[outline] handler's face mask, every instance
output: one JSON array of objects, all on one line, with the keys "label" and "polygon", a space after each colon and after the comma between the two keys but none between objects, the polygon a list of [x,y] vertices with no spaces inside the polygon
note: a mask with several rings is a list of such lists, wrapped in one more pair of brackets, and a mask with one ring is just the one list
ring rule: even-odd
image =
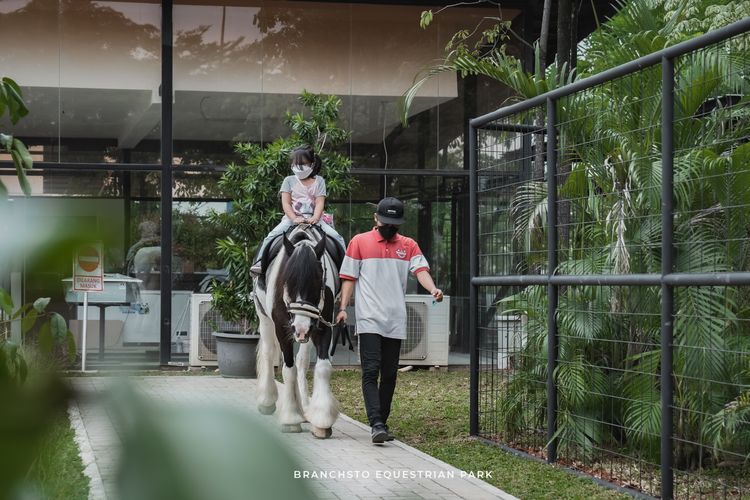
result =
[{"label": "handler's face mask", "polygon": [[394,225],[384,225],[380,226],[376,226],[379,233],[385,240],[389,240],[395,236],[399,232],[399,227]]},{"label": "handler's face mask", "polygon": [[298,179],[302,180],[308,178],[311,174],[313,169],[311,165],[296,165],[296,164],[291,167],[293,172],[297,177]]}]

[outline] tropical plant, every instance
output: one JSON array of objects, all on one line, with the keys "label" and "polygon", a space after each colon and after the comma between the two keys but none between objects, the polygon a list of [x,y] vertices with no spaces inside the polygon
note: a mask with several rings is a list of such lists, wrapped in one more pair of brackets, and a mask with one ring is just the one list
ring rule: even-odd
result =
[{"label": "tropical plant", "polygon": [[[0,131],[0,152],[9,153],[15,166],[19,182],[24,194],[29,195],[31,190],[26,174],[26,170],[32,168],[33,164],[32,158],[23,142],[9,134],[4,133]],[[7,111],[12,124],[16,124],[20,119],[28,114],[28,109],[23,101],[21,89],[15,81],[8,77],[3,77],[0,81],[0,119]],[[7,197],[8,191],[4,184],[0,179],[0,199]]]},{"label": "tropical plant", "polygon": [[[570,200],[570,238],[560,253],[559,274],[661,274],[661,68],[651,68],[560,100],[557,104],[559,151],[571,166],[557,196]],[[750,112],[748,105],[750,63],[738,46],[749,46],[745,35],[680,58],[675,61],[674,208],[675,272],[696,273],[749,270],[748,235],[750,228]],[[559,391],[558,437],[563,448],[588,453],[601,446],[627,446],[651,460],[658,461],[661,424],[660,395],[660,292],[654,287],[575,286],[561,289],[557,314],[559,337],[558,367],[553,375]],[[749,392],[750,333],[748,325],[750,298],[745,290],[728,286],[677,287],[674,347],[675,464],[681,468],[697,468],[746,455],[750,449]],[[528,401],[543,401],[546,372],[547,301],[542,287],[530,287],[501,301],[500,307],[527,315],[527,343],[500,409],[505,430],[512,434],[521,429],[539,429],[539,409]],[[589,38],[589,48],[579,65],[585,73],[609,67],[663,48],[676,26],[685,20],[683,10],[666,10],[664,2],[637,0],[625,3],[617,15]],[[538,260],[546,238],[546,183],[530,181],[517,188],[510,210],[517,248]],[[529,260],[518,267],[528,269],[541,264]],[[705,446],[712,446],[713,457],[706,457]]]},{"label": "tropical plant", "polygon": [[[481,75],[503,83],[515,92],[509,97],[510,101],[526,99],[537,96],[573,80],[574,72],[566,65],[546,67],[541,56],[541,47],[538,42],[533,45],[535,69],[533,73],[526,72],[522,61],[506,51],[506,43],[510,37],[510,22],[497,17],[494,25],[484,31],[472,30],[462,30],[453,35],[445,47],[444,55],[440,63],[425,69],[415,76],[412,86],[403,93],[400,102],[401,119],[405,126],[408,121],[408,112],[414,99],[423,85],[433,78],[443,73],[454,72],[463,78],[472,75]],[[433,16],[431,11],[424,11],[420,24],[424,29],[432,22]]]},{"label": "tropical plant", "polygon": [[356,181],[348,174],[352,162],[337,149],[349,139],[349,133],[340,127],[338,122],[341,99],[336,96],[318,95],[303,91],[298,100],[307,108],[309,114],[286,112],[285,123],[292,133],[268,144],[238,143],[234,149],[244,158],[244,163],[230,164],[218,184],[231,201],[230,210],[224,213],[212,212],[209,219],[225,231],[228,237],[218,240],[217,252],[228,273],[228,278],[225,282],[215,281],[212,289],[213,305],[226,321],[238,321],[245,333],[250,331],[254,323],[255,315],[252,297],[252,276],[250,270],[256,248],[271,229],[277,225],[282,214],[278,194],[283,178],[290,174],[289,155],[295,147],[309,143],[321,157],[329,196],[342,196],[350,192]]},{"label": "tropical plant", "polygon": [[40,298],[30,303],[15,307],[11,296],[4,289],[0,288],[0,371],[20,383],[24,382],[28,370],[19,345],[10,340],[11,326],[15,323],[20,324],[20,332],[23,337],[27,336],[38,327],[36,334],[36,346],[41,355],[53,356],[61,349],[68,361],[74,360],[76,355],[76,347],[73,334],[68,328],[65,320],[59,313],[49,313],[45,311],[51,298]]},{"label": "tropical plant", "polygon": [[[558,101],[557,105],[559,153],[562,177],[558,195],[560,216],[567,216],[557,272],[563,274],[661,273],[660,68],[651,68]],[[558,365],[553,377],[558,387],[558,437],[563,450],[589,455],[596,449],[611,446],[631,448],[650,460],[658,461],[661,425],[659,289],[651,287],[620,287],[577,286],[561,288],[557,316],[559,339]],[[745,35],[675,61],[675,271],[697,273],[749,269],[750,197],[750,113],[748,109],[748,39]],[[676,465],[685,468],[742,460],[750,449],[750,370],[749,295],[736,287],[711,286],[676,289],[676,316],[674,344]],[[579,55],[577,74],[583,78],[749,16],[750,3],[721,0],[633,0],[619,3],[619,12],[588,37]],[[531,286],[497,304],[506,314],[515,312],[526,316],[526,343],[515,358],[513,375],[497,405],[502,427],[509,442],[524,446],[537,441],[545,420],[547,364],[547,297],[545,287]],[[484,75],[510,86],[516,100],[531,98],[577,78],[567,67],[554,65],[544,71],[537,44],[535,72],[529,73],[501,44],[508,36],[506,23],[480,34],[474,48],[467,41],[475,32],[460,31],[450,40],[442,63],[422,72],[403,96],[402,120],[422,84],[439,73],[455,71],[461,76]],[[509,270],[506,262],[483,258],[483,272],[539,273],[546,270],[547,190],[539,160],[535,162],[532,177],[516,188],[508,213],[510,217],[483,218],[482,234],[510,234],[502,228],[512,225],[513,242],[479,242],[507,249],[518,257]],[[544,116],[535,109],[512,117],[517,123],[542,125]],[[427,11],[420,22],[423,27],[432,21],[432,13]],[[495,140],[490,133],[478,140]],[[708,445],[714,456],[703,453]]]}]

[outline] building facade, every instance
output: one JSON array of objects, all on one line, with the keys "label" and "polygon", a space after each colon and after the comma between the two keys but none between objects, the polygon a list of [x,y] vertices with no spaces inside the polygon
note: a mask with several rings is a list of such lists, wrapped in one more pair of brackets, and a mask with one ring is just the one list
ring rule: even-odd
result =
[{"label": "building facade", "polygon": [[[183,333],[189,329],[190,297],[204,291],[213,270],[220,268],[214,241],[222,235],[206,221],[207,210],[226,210],[227,202],[216,185],[224,165],[238,159],[232,148],[237,141],[267,143],[286,133],[283,113],[301,110],[297,97],[302,90],[337,95],[342,98],[341,123],[352,135],[346,148],[358,186],[350,198],[328,200],[345,239],[371,226],[375,202],[384,196],[396,196],[407,202],[408,220],[402,232],[418,240],[432,265],[434,279],[451,297],[449,346],[452,353],[468,352],[467,320],[462,313],[468,294],[468,185],[465,134],[468,119],[499,107],[509,96],[508,91],[493,81],[446,72],[423,87],[411,108],[408,128],[400,125],[397,102],[419,71],[436,62],[455,31],[483,25],[483,18],[503,16],[522,34],[527,23],[521,8],[456,7],[442,12],[427,30],[419,27],[420,11],[433,6],[403,2],[327,2],[236,0],[113,1],[99,0],[1,0],[0,5],[0,73],[19,82],[31,113],[13,126],[4,117],[0,128],[24,140],[35,158],[30,198],[21,195],[9,158],[0,157],[0,176],[12,194],[4,209],[5,238],[24,243],[5,247],[0,262],[0,286],[9,291],[17,304],[48,295],[79,336],[82,307],[66,300],[63,280],[71,275],[72,250],[63,244],[74,227],[104,242],[105,273],[140,278],[141,301],[90,309],[89,349],[98,349],[99,318],[104,319],[104,361],[129,359],[163,365],[184,358]],[[521,43],[511,39],[508,49],[522,55]],[[408,292],[419,293],[417,282],[412,279]],[[128,287],[124,277],[117,286]]]}]

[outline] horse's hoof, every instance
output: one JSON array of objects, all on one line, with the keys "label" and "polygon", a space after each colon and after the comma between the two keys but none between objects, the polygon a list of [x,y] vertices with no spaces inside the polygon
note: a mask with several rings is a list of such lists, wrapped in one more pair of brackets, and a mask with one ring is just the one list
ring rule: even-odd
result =
[{"label": "horse's hoof", "polygon": [[263,415],[269,415],[273,414],[276,410],[276,405],[274,404],[270,404],[272,405],[258,405],[258,411]]},{"label": "horse's hoof", "polygon": [[313,427],[311,431],[312,435],[316,438],[321,439],[326,439],[331,437],[332,433],[332,428],[321,428]]},{"label": "horse's hoof", "polygon": [[282,424],[281,427],[281,432],[284,433],[298,433],[302,432],[302,428],[301,424]]}]

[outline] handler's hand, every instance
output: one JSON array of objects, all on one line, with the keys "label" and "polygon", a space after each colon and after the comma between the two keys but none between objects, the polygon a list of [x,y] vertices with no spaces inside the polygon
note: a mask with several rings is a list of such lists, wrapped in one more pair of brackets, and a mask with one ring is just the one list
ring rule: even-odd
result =
[{"label": "handler's hand", "polygon": [[435,288],[431,293],[431,294],[435,299],[437,302],[441,302],[443,299],[443,293],[441,289]]},{"label": "handler's hand", "polygon": [[346,321],[348,317],[347,312],[345,311],[339,311],[339,312],[336,317],[336,324],[339,324]]}]

